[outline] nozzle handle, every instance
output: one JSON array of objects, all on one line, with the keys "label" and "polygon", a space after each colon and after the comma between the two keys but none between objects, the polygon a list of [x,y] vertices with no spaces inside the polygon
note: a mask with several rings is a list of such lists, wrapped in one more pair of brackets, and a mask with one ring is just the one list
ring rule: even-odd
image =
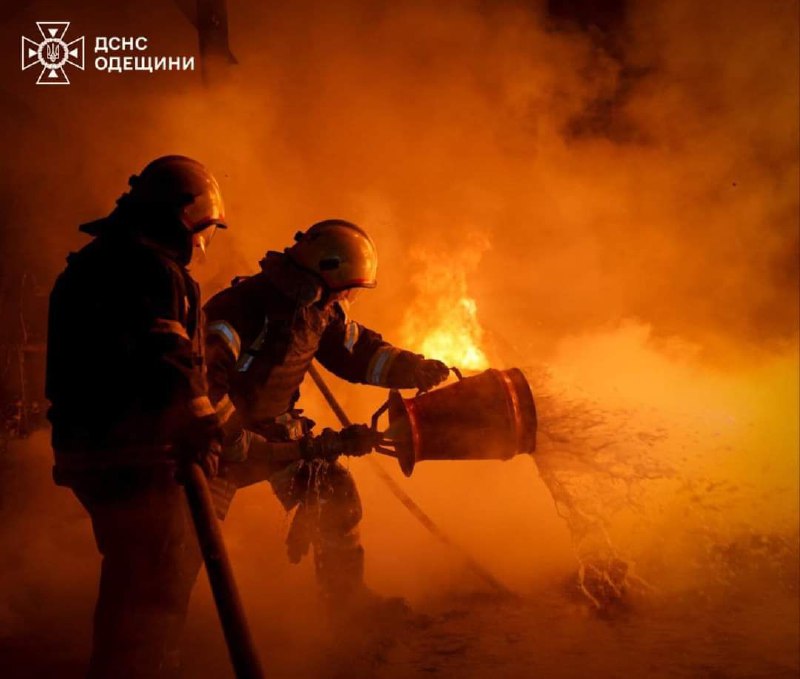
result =
[{"label": "nozzle handle", "polygon": [[[371,418],[371,428],[378,434],[378,422],[382,414],[388,410],[390,402],[390,399],[387,399],[373,414]],[[391,390],[392,392],[396,392],[396,390]]]}]

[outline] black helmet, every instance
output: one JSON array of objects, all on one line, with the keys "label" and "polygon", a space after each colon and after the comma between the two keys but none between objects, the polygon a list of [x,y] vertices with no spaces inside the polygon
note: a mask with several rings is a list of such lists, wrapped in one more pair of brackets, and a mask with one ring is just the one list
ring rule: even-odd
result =
[{"label": "black helmet", "polygon": [[207,168],[196,160],[181,155],[171,155],[158,158],[147,165],[140,174],[129,178],[130,191],[119,198],[116,209],[107,217],[82,225],[80,230],[94,236],[109,232],[131,230],[175,252],[179,260],[185,264],[191,260],[193,237],[200,232],[212,227],[227,228],[220,188],[215,178]]},{"label": "black helmet", "polygon": [[139,206],[166,210],[178,217],[179,222],[192,234],[212,225],[227,229],[222,198],[217,180],[206,167],[197,161],[179,154],[161,157],[149,163],[139,175],[132,176],[129,180],[131,190],[128,195],[130,202]]}]

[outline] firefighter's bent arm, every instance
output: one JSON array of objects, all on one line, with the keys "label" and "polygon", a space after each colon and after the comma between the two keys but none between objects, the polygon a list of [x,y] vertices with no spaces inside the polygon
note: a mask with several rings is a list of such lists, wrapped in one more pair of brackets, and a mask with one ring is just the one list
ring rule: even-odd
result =
[{"label": "firefighter's bent arm", "polygon": [[162,261],[153,263],[153,274],[141,279],[147,281],[141,318],[145,321],[142,346],[143,358],[142,365],[152,366],[154,383],[161,386],[164,401],[161,405],[175,418],[174,425],[177,445],[197,452],[208,448],[219,436],[219,423],[208,395],[202,346],[200,342],[202,318],[199,308],[199,292],[195,283],[183,272],[173,265]]},{"label": "firefighter's bent arm", "polygon": [[[327,327],[322,337],[316,357],[325,368],[347,381],[390,388],[429,388],[447,377],[448,371],[446,366],[438,361],[431,361],[418,354],[398,348],[383,340],[380,334],[346,317],[343,313],[339,313]],[[421,383],[420,376],[429,371],[432,375]]]}]

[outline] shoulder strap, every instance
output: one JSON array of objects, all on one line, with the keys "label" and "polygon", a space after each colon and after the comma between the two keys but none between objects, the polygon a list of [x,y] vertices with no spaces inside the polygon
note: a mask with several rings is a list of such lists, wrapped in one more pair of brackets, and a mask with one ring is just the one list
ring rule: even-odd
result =
[{"label": "shoulder strap", "polygon": [[237,371],[241,373],[247,372],[251,366],[255,357],[261,350],[265,342],[269,326],[269,316],[265,315],[261,330],[252,343],[242,352],[237,361],[236,366]]}]

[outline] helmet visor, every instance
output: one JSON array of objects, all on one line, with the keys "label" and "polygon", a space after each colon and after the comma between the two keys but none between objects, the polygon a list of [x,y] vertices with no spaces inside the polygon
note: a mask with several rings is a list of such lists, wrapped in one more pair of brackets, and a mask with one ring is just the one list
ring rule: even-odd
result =
[{"label": "helmet visor", "polygon": [[212,225],[222,228],[227,228],[224,212],[224,206],[219,188],[215,181],[209,180],[206,187],[199,194],[195,195],[193,200],[183,208],[182,216],[184,223],[193,233]]},{"label": "helmet visor", "polygon": [[217,226],[214,223],[195,231],[192,236],[192,242],[193,248],[197,248],[205,255],[206,252],[217,230]]}]

